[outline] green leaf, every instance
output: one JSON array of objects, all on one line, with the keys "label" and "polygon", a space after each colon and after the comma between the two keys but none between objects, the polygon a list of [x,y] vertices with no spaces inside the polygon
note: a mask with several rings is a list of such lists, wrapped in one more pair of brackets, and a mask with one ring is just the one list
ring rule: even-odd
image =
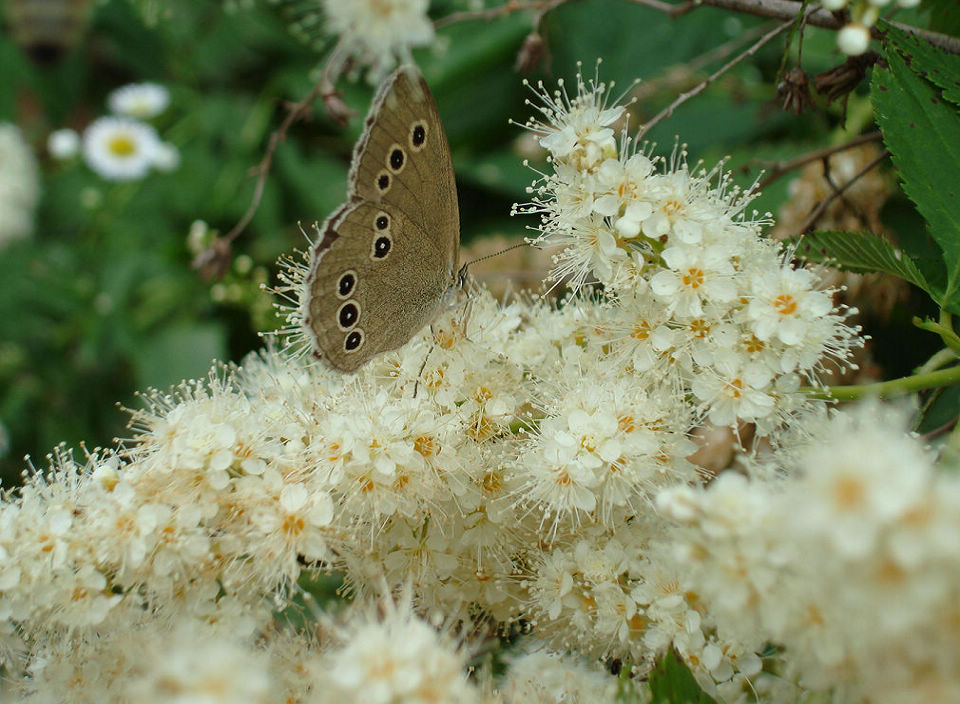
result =
[{"label": "green leaf", "polygon": [[933,294],[939,305],[960,314],[960,117],[955,106],[943,101],[938,92],[930,83],[914,73],[900,54],[893,40],[883,45],[887,68],[874,70],[871,91],[876,118],[903,183],[904,190],[928,223],[930,234],[941,249],[946,274],[944,286]]},{"label": "green leaf", "polygon": [[[945,52],[935,47],[917,35],[889,27],[885,33],[885,40],[894,46],[897,52],[905,58],[911,71],[927,80],[942,90],[942,96],[955,104],[960,104],[960,56]],[[955,0],[949,0],[955,9],[954,13],[960,17],[960,7]]]},{"label": "green leaf", "polygon": [[678,656],[675,651],[671,651],[663,656],[651,673],[649,679],[649,683],[652,696],[652,704],[716,704],[714,699],[705,693],[696,682],[686,665]]},{"label": "green leaf", "polygon": [[960,386],[952,386],[947,388],[935,390],[931,399],[923,410],[922,418],[916,430],[919,433],[925,434],[934,432],[942,429],[956,420],[960,403]]},{"label": "green leaf", "polygon": [[904,279],[929,292],[929,285],[925,277],[914,261],[904,252],[882,237],[868,232],[830,231],[818,231],[810,234],[798,236],[789,241],[796,243],[796,255],[803,260],[825,264],[839,269],[858,273],[879,272],[889,273]]}]

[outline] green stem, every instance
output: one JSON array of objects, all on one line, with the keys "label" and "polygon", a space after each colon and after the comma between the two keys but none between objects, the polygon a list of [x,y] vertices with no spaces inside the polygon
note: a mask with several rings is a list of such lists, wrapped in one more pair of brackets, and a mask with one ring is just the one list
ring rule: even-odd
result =
[{"label": "green stem", "polygon": [[872,384],[828,387],[825,391],[808,387],[804,388],[815,397],[827,400],[850,401],[872,396],[887,398],[901,395],[920,390],[960,384],[960,365],[936,371]]},{"label": "green stem", "polygon": [[952,322],[952,315],[945,310],[941,310],[939,323],[928,320],[913,319],[913,324],[918,328],[932,332],[939,335],[943,341],[945,345],[960,356],[960,338],[953,329]]},{"label": "green stem", "polygon": [[922,365],[913,370],[915,374],[919,374],[928,373],[939,369],[956,360],[958,355],[952,350],[947,347],[938,351],[932,356]]}]

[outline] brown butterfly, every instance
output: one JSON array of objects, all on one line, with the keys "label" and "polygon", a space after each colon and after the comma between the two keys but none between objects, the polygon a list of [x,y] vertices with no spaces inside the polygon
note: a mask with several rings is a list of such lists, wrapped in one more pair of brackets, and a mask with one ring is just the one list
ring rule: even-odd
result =
[{"label": "brown butterfly", "polygon": [[402,67],[388,77],[377,93],[355,150],[349,175],[347,200],[317,229],[320,237],[312,252],[302,313],[315,356],[333,368],[345,372],[355,371],[371,358],[404,345],[413,335],[435,319],[463,283],[465,268],[458,271],[459,235],[459,210],[450,150],[433,98],[424,79],[415,68]]}]

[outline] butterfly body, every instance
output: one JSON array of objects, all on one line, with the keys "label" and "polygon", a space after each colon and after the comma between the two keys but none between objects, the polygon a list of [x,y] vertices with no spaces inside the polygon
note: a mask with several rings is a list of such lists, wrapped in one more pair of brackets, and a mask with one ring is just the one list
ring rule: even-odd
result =
[{"label": "butterfly body", "polygon": [[439,314],[458,287],[459,213],[451,155],[435,104],[424,79],[414,70],[402,67],[386,80],[374,101],[353,156],[348,182],[348,199],[318,229],[320,237],[312,251],[303,310],[304,322],[312,343],[314,356],[338,371],[353,372],[374,356],[401,346]]}]

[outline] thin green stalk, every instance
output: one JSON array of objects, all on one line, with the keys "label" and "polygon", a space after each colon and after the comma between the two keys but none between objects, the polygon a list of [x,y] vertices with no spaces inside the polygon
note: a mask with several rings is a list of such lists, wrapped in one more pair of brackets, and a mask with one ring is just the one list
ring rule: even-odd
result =
[{"label": "thin green stalk", "polygon": [[894,397],[921,390],[948,386],[960,383],[960,365],[945,369],[872,384],[829,387],[825,390],[814,389],[810,387],[805,388],[815,397],[829,400],[846,401],[856,400],[873,396],[884,398]]},{"label": "thin green stalk", "polygon": [[953,329],[952,320],[952,315],[945,310],[941,310],[939,322],[934,322],[930,320],[921,320],[918,318],[913,318],[913,324],[918,328],[932,332],[939,335],[943,341],[945,345],[960,356],[960,338]]},{"label": "thin green stalk", "polygon": [[954,351],[948,348],[945,348],[940,350],[933,355],[923,364],[914,370],[914,374],[920,374],[932,372],[945,366],[957,360],[958,356]]}]

